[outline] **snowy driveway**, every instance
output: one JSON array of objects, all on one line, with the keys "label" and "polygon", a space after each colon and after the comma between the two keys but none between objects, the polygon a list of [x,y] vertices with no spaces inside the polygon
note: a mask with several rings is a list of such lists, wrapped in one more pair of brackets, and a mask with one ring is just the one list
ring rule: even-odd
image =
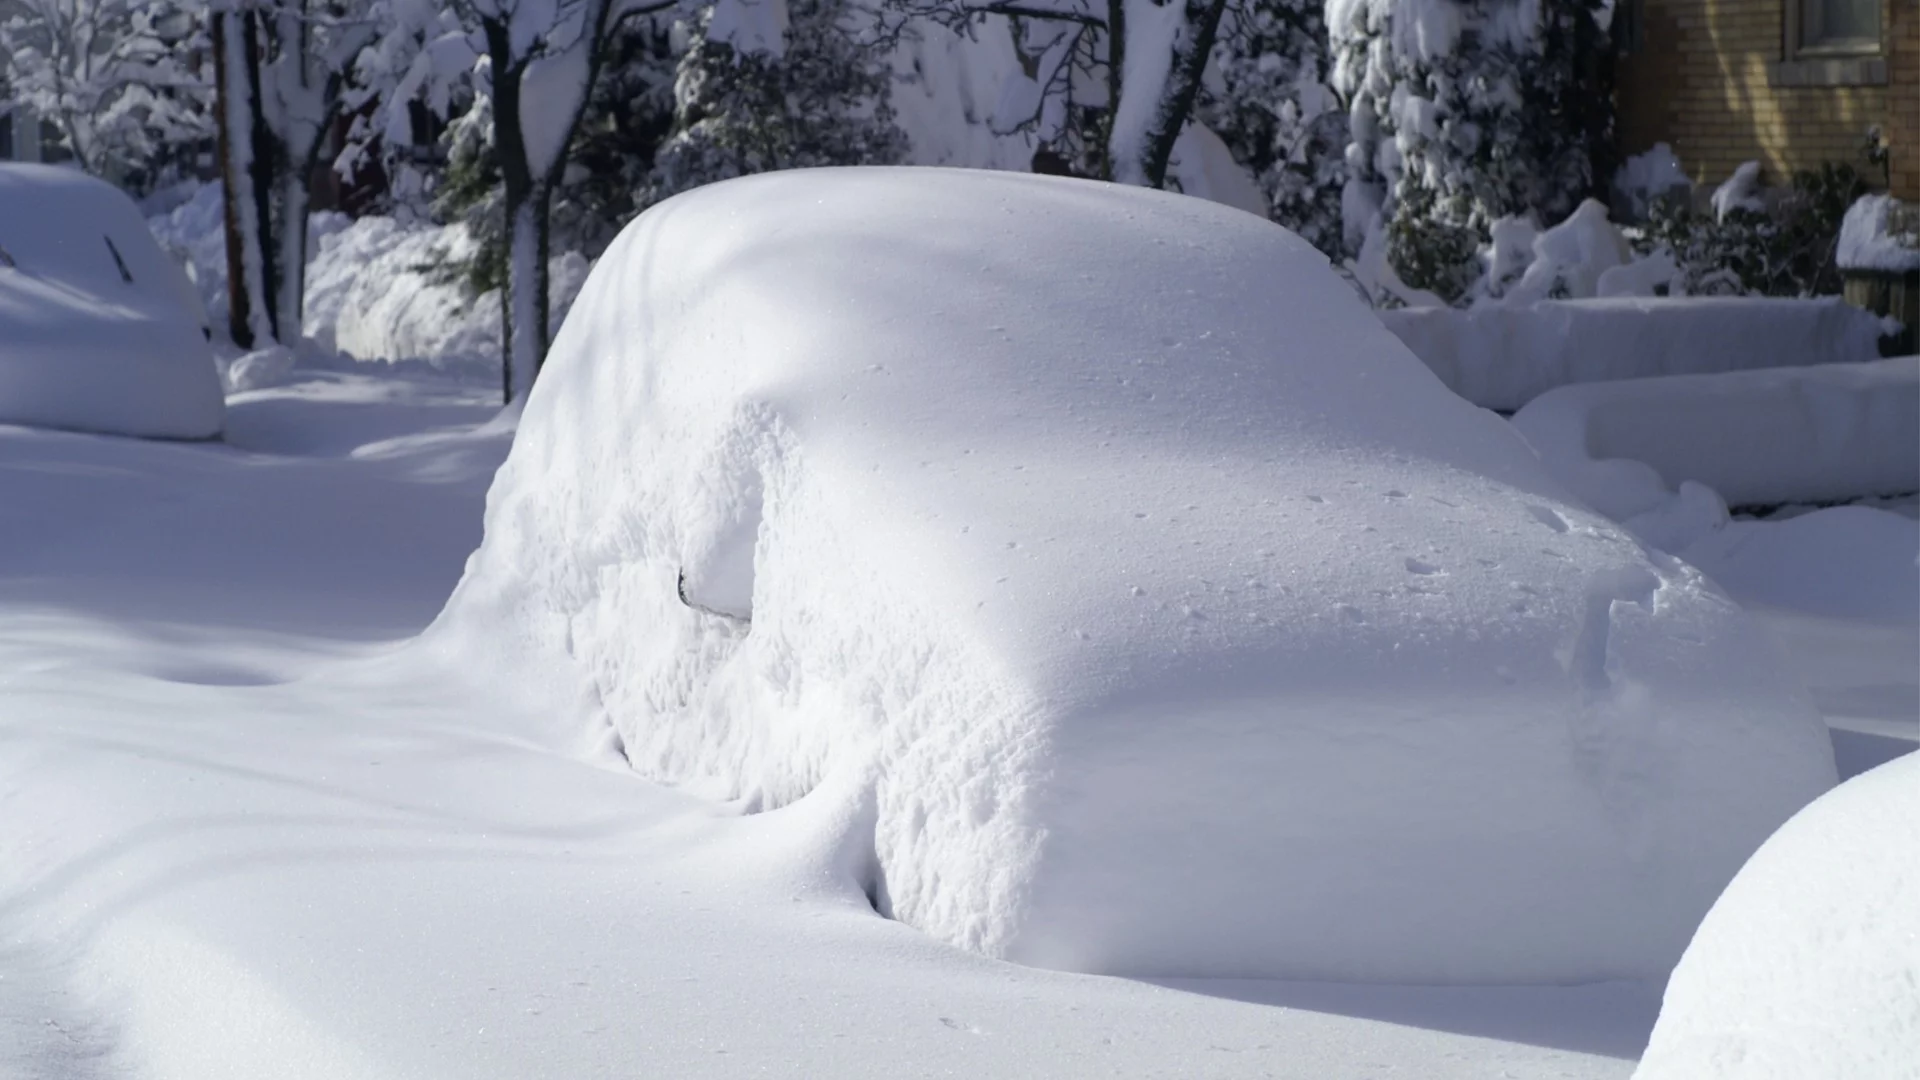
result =
[{"label": "snowy driveway", "polygon": [[[487,390],[332,376],[232,401],[234,449],[0,430],[0,1076],[276,1077],[907,1076],[1626,1076],[1652,1022],[1658,989],[1622,984],[1554,989],[1344,987],[1269,983],[1152,984],[1024,969],[955,951],[873,915],[858,892],[816,870],[837,818],[858,809],[826,788],[779,812],[741,818],[621,773],[552,754],[511,737],[515,704],[482,698],[435,658],[394,646],[433,617],[478,538],[482,498],[509,433],[488,427]],[[1828,687],[1815,693],[1879,717],[1914,693],[1908,629],[1802,622],[1785,624]],[[1863,752],[1883,755],[1901,736],[1894,718]],[[1830,646],[1861,670],[1838,671]]]}]

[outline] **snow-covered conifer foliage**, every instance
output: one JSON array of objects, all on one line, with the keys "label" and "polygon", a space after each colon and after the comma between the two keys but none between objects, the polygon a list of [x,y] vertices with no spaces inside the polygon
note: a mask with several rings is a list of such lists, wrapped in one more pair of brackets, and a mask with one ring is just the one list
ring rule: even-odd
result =
[{"label": "snow-covered conifer foliage", "polygon": [[966,31],[996,16],[1013,19],[1015,40],[1023,44],[1023,79],[1010,80],[994,110],[995,125],[1002,130],[1026,129],[1078,172],[1127,184],[1165,187],[1176,143],[1191,118],[1231,0],[883,0],[890,14],[903,21],[928,20]]},{"label": "snow-covered conifer foliage", "polygon": [[[1613,128],[1609,29],[1613,0],[1327,0],[1326,16],[1334,60],[1333,85],[1349,102],[1351,130],[1344,212],[1348,243],[1355,245],[1377,214],[1392,239],[1391,254],[1410,284],[1448,293],[1449,282],[1424,275],[1423,262],[1437,267],[1457,264],[1447,253],[1480,236],[1500,217],[1533,212],[1542,221],[1559,221],[1612,173],[1607,148]],[[1448,250],[1429,258],[1422,251],[1433,246]]]},{"label": "snow-covered conifer foliage", "polygon": [[1203,82],[1196,116],[1225,141],[1235,160],[1250,171],[1269,205],[1269,216],[1332,255],[1342,250],[1341,191],[1345,176],[1343,153],[1347,136],[1345,116],[1327,83],[1330,68],[1322,0],[1235,0],[1224,15],[1209,78]]},{"label": "snow-covered conifer foliage", "polygon": [[203,42],[198,0],[12,0],[0,6],[0,83],[6,89],[0,115],[19,105],[52,124],[62,148],[86,171],[142,193],[163,182],[213,135],[211,74],[198,71],[186,58]]},{"label": "snow-covered conifer foliage", "polygon": [[845,0],[720,0],[695,16],[689,29],[693,42],[680,60],[674,91],[673,129],[639,195],[641,204],[656,202],[684,190],[731,177],[781,169],[841,165],[899,164],[907,152],[907,138],[896,124],[890,102],[892,78],[885,52],[870,26],[862,27]]}]

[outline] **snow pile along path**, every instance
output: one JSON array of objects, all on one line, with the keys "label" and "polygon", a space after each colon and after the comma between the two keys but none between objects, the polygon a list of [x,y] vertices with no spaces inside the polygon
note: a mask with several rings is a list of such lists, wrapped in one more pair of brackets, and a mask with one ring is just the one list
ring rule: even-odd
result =
[{"label": "snow pile along path", "polygon": [[752,809],[785,806],[828,784],[862,807],[843,823],[854,867],[883,911],[966,948],[1044,966],[1119,973],[1424,981],[1562,981],[1664,974],[1724,881],[1775,826],[1833,782],[1826,732],[1744,615],[1685,565],[1649,556],[1611,525],[1570,505],[1508,426],[1451,395],[1388,334],[1310,247],[1280,228],[1199,199],[1052,178],[935,170],[815,170],[733,181],[674,198],[632,224],[598,264],[558,340],[488,501],[485,542],[428,640],[465,668],[534,689],[557,741],[610,740],[641,773]]},{"label": "snow pile along path", "polygon": [[1663,1009],[1635,1080],[1907,1080],[1920,1075],[1920,858],[1920,755],[1910,754],[1845,783],[1789,821],[1742,869],[1702,924],[1668,986]]}]

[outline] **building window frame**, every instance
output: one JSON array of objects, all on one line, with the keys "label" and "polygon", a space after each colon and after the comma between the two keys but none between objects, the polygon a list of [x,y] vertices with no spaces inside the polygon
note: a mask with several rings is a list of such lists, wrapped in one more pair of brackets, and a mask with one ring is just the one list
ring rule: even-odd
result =
[{"label": "building window frame", "polygon": [[1808,6],[1824,0],[1784,0],[1783,55],[1780,61],[1769,66],[1769,85],[1780,88],[1854,86],[1885,86],[1889,80],[1886,53],[1887,3],[1899,0],[1879,0],[1880,27],[1874,37],[1814,42],[1806,41]]}]

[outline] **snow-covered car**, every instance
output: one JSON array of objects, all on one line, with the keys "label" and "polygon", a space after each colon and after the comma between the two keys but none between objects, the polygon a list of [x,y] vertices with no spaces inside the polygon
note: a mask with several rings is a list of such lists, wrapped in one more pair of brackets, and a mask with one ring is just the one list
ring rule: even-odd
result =
[{"label": "snow-covered car", "polygon": [[0,422],[156,437],[194,439],[216,437],[222,429],[224,404],[203,306],[183,269],[159,248],[131,199],[108,183],[65,169],[33,164],[0,164]]},{"label": "snow-covered car", "polygon": [[960,946],[1035,965],[1104,973],[1421,982],[1563,982],[1665,974],[1720,889],[1773,829],[1835,781],[1826,730],[1747,616],[1688,566],[1652,552],[1567,498],[1508,424],[1446,391],[1304,241],[1266,221],[1195,198],[1067,179],[932,169],[802,171],[726,182],[669,200],[633,223],[599,261],[560,333],[488,501],[484,541],[427,641],[479,677],[497,672],[545,696],[555,739],[616,749],[639,773],[757,811],[811,805],[880,911]]}]

